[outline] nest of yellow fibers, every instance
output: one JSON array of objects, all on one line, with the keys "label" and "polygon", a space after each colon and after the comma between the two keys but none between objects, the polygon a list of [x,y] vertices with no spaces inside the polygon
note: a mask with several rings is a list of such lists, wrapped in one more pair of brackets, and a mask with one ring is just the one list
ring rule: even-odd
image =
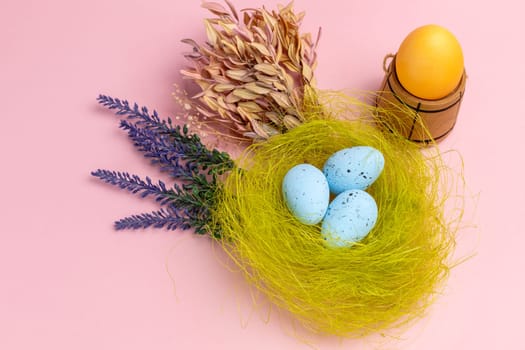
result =
[{"label": "nest of yellow fibers", "polygon": [[[314,118],[284,134],[275,136],[264,142],[250,146],[238,162],[239,169],[234,171],[225,179],[213,217],[215,224],[220,225],[223,237],[221,243],[249,281],[266,295],[273,303],[295,315],[305,327],[313,331],[344,336],[360,336],[404,325],[422,315],[439,291],[449,273],[450,264],[449,259],[454,246],[454,231],[444,215],[444,206],[447,198],[440,190],[441,172],[445,169],[438,150],[423,153],[420,147],[391,132],[385,132],[367,119],[339,120]],[[311,226],[302,224],[293,217],[284,203],[281,188],[283,178],[287,171],[296,164],[309,163],[321,168],[328,157],[338,150],[359,145],[369,145],[381,151],[385,159],[385,169],[378,179],[367,191],[376,199],[379,214],[376,227],[361,241],[347,248],[328,248],[321,237],[319,225]],[[312,114],[331,115],[316,107]]]}]

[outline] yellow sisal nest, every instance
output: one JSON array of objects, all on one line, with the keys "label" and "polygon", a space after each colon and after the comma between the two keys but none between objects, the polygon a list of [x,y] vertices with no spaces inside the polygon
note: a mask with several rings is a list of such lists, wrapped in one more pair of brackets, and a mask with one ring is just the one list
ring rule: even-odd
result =
[{"label": "yellow sisal nest", "polygon": [[[420,147],[390,132],[384,132],[365,119],[341,120],[315,117],[285,134],[275,136],[264,142],[250,146],[238,162],[239,170],[235,170],[226,178],[213,216],[215,223],[221,227],[224,248],[244,273],[247,279],[265,294],[273,303],[295,315],[304,326],[314,331],[345,336],[360,336],[403,325],[422,315],[438,292],[449,272],[449,258],[454,246],[454,233],[444,215],[446,195],[441,192],[443,164],[438,150],[422,152]],[[338,150],[357,145],[369,145],[381,151],[385,159],[385,169],[378,179],[367,191],[376,199],[379,214],[376,226],[362,241],[350,247],[334,249],[324,246],[319,227],[303,225],[292,216],[284,203],[281,191],[283,177],[290,168],[299,163],[309,163],[320,168],[329,156]]]}]

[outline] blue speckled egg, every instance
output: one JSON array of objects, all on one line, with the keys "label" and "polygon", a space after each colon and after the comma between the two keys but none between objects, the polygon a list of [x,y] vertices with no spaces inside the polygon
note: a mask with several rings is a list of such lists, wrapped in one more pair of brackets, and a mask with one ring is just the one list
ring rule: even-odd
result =
[{"label": "blue speckled egg", "polygon": [[308,225],[314,225],[320,222],[325,215],[329,202],[330,191],[328,183],[323,173],[317,168],[309,164],[299,164],[290,169],[285,176],[282,183],[282,190],[285,202],[287,206],[294,216],[301,222]]},{"label": "blue speckled egg", "polygon": [[359,241],[365,237],[372,229],[376,224],[378,213],[377,205],[373,197],[369,194],[361,190],[349,190],[340,194],[330,203],[323,221],[321,232],[324,239],[329,247],[341,247],[350,246],[355,242]]},{"label": "blue speckled egg", "polygon": [[338,194],[351,189],[356,189],[365,190],[379,177],[384,167],[384,158],[381,152],[372,147],[366,146],[357,146],[349,148],[343,149],[330,156],[323,166],[323,171],[329,184],[330,190],[333,194]]}]

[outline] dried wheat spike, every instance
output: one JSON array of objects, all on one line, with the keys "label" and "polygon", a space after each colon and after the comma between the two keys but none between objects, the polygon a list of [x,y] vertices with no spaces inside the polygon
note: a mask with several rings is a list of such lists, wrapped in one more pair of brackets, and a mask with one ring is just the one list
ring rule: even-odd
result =
[{"label": "dried wheat spike", "polygon": [[273,135],[284,132],[305,121],[301,111],[303,95],[306,87],[314,84],[313,72],[316,65],[316,48],[319,37],[313,42],[310,34],[300,34],[299,27],[305,12],[297,14],[292,10],[292,2],[286,6],[279,6],[277,11],[269,11],[264,8],[256,9],[247,9],[237,12],[231,3],[226,0],[227,8],[216,2],[204,2],[202,6],[214,14],[215,18],[209,18],[204,20],[207,36],[206,44],[200,45],[191,39],[182,40],[193,47],[192,51],[185,55],[191,63],[190,67],[181,71],[184,78],[190,79],[197,83],[201,90],[193,99],[196,103],[195,108],[200,114],[225,126],[241,137],[252,139],[266,139]]}]

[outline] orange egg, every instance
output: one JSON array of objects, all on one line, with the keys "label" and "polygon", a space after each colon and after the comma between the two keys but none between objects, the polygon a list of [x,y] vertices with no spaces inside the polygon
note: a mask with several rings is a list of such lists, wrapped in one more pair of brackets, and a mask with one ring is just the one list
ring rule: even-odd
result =
[{"label": "orange egg", "polygon": [[395,66],[398,78],[401,84],[407,91],[416,96],[423,99],[435,100],[444,97],[454,91],[461,79],[464,71],[464,60],[461,47],[455,36],[446,29],[437,25],[426,25],[416,29],[409,34],[401,44],[395,59]]}]

